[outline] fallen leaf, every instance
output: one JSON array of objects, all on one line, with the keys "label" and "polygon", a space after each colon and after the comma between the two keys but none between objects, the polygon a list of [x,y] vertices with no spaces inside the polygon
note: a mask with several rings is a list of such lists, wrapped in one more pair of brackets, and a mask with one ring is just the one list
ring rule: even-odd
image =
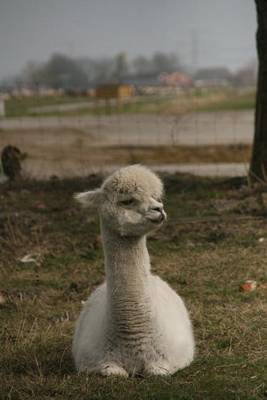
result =
[{"label": "fallen leaf", "polygon": [[257,282],[253,280],[248,280],[246,281],[242,284],[240,285],[239,290],[242,292],[250,292],[256,290],[257,286]]}]

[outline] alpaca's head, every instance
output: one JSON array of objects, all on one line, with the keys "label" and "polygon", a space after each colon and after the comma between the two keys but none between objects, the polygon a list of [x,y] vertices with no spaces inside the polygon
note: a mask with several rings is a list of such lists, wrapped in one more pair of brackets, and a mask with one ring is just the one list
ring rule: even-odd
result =
[{"label": "alpaca's head", "polygon": [[141,236],[159,227],[166,219],[166,213],[164,212],[162,200],[163,190],[163,185],[161,181],[155,174],[145,167],[137,165],[121,168],[106,179],[100,188],[95,190],[76,195],[75,198],[84,206],[90,209],[97,210],[101,218],[103,224],[111,230],[122,236]]}]

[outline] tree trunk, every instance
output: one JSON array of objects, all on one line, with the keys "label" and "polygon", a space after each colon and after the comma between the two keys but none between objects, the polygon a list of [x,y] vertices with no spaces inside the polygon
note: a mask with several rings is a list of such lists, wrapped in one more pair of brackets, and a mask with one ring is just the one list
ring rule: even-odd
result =
[{"label": "tree trunk", "polygon": [[255,0],[257,14],[258,28],[256,37],[257,39],[257,50],[259,63],[258,78],[256,103],[255,122],[255,129],[252,156],[250,166],[250,179],[251,183],[267,181],[267,0]]}]

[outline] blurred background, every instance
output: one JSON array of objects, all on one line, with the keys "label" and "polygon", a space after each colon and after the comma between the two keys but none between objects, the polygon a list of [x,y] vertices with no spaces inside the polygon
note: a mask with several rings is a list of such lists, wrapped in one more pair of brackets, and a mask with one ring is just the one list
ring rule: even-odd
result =
[{"label": "blurred background", "polygon": [[250,158],[253,132],[257,68],[255,41],[256,22],[255,5],[251,0],[167,0],[163,3],[158,0],[114,0],[108,4],[104,1],[64,0],[10,0],[0,3],[0,152],[8,146],[16,147],[21,155],[22,173],[28,177],[46,179],[52,176],[65,177],[82,176],[101,171],[111,170],[120,165],[142,163],[161,171],[176,172],[188,172],[201,175],[226,176],[246,175]]}]

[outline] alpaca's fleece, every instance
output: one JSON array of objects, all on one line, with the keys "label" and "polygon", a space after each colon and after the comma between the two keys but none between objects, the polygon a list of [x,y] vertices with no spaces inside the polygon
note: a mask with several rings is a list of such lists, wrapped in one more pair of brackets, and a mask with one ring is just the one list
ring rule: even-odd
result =
[{"label": "alpaca's fleece", "polygon": [[157,375],[171,374],[191,363],[194,353],[194,340],[190,320],[182,299],[164,282],[158,277],[152,275],[150,271],[150,260],[146,245],[146,233],[159,228],[166,218],[162,202],[163,186],[161,180],[147,168],[136,165],[120,169],[106,179],[99,189],[77,195],[76,199],[86,207],[97,210],[100,217],[105,259],[106,282],[95,290],[88,299],[77,322],[73,343],[73,354],[78,371],[97,372],[103,375],[119,375],[124,376],[140,374]]},{"label": "alpaca's fleece", "polygon": [[156,199],[160,199],[163,193],[163,185],[160,179],[152,172],[148,169],[142,166],[138,165],[127,167],[121,169],[117,171],[105,180],[102,186],[102,188],[104,191],[112,196],[116,196],[120,194],[135,194],[141,196],[150,196]]}]

